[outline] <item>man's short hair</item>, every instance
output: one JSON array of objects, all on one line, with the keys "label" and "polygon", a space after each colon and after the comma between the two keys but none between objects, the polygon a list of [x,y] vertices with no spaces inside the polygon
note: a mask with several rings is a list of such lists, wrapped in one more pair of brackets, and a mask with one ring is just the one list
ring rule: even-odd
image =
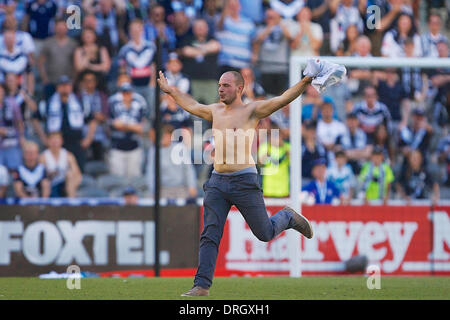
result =
[{"label": "man's short hair", "polygon": [[224,73],[229,73],[233,75],[236,83],[239,87],[241,85],[244,86],[244,80],[240,72],[234,71],[229,71]]}]

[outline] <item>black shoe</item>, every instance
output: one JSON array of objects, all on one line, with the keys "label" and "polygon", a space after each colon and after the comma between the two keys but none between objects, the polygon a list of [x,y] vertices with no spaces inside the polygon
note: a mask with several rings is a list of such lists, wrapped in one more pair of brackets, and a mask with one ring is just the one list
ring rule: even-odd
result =
[{"label": "black shoe", "polygon": [[292,213],[293,222],[293,226],[291,228],[296,230],[306,237],[306,238],[311,239],[313,236],[313,230],[311,225],[309,221],[302,215],[296,212],[295,210],[288,206],[286,206],[282,209]]}]

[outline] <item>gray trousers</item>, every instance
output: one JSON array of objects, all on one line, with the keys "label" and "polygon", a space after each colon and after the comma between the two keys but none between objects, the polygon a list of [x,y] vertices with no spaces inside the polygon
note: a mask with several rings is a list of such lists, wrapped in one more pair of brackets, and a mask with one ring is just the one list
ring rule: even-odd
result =
[{"label": "gray trousers", "polygon": [[228,213],[232,205],[235,205],[242,215],[249,226],[253,234],[260,240],[266,242],[271,240],[283,231],[290,228],[292,223],[292,214],[287,211],[281,210],[273,216],[269,218],[266,210],[261,186],[258,177],[257,173],[247,173],[236,175],[222,175],[213,173],[210,179],[206,181],[203,187],[205,192],[204,201],[204,210],[203,214],[204,226],[200,237],[199,260],[199,264],[194,281],[194,286],[199,286],[205,288],[209,288],[212,284],[218,251]]}]

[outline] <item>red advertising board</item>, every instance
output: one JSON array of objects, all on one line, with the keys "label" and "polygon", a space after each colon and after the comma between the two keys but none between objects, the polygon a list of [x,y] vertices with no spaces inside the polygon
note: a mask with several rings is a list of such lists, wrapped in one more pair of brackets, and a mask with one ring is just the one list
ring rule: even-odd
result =
[{"label": "red advertising board", "polygon": [[[345,274],[345,261],[357,255],[366,255],[369,265],[377,265],[384,275],[450,275],[450,207],[406,206],[302,206],[303,213],[312,223],[315,234],[313,239],[302,238],[301,267],[304,275]],[[259,241],[253,234],[237,209],[233,207],[228,217],[220,247],[215,276],[228,275],[250,275],[289,274],[289,259],[286,231],[273,240],[267,243]],[[269,206],[267,208],[270,215],[275,214],[282,206]]]}]

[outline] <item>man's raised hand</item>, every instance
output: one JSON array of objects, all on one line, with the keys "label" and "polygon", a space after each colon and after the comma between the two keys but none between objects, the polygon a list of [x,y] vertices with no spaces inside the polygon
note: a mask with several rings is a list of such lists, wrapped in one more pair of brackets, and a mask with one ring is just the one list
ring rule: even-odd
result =
[{"label": "man's raised hand", "polygon": [[157,80],[161,90],[166,93],[170,93],[171,89],[170,85],[169,85],[167,80],[164,75],[162,71],[159,71],[159,78]]}]

